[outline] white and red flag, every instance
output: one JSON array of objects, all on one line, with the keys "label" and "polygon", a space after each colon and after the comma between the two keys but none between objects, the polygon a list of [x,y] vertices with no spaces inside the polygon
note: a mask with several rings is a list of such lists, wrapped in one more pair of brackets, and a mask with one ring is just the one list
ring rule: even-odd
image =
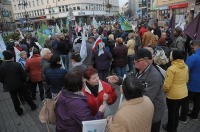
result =
[{"label": "white and red flag", "polygon": [[102,39],[100,35],[95,42],[92,48],[93,51],[97,51],[96,50],[98,46],[102,41]]}]

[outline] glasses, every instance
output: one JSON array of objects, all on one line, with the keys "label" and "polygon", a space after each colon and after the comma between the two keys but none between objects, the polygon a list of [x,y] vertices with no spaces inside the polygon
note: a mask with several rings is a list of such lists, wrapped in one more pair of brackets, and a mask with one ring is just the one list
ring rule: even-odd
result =
[{"label": "glasses", "polygon": [[134,60],[134,63],[137,63],[141,61],[144,61],[144,59],[140,59],[138,60]]}]

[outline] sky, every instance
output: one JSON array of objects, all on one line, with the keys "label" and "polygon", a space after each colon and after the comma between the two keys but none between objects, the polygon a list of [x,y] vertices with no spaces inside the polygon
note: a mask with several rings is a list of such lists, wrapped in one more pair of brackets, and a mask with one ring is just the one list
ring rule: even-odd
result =
[{"label": "sky", "polygon": [[119,0],[119,6],[121,7],[129,0]]}]

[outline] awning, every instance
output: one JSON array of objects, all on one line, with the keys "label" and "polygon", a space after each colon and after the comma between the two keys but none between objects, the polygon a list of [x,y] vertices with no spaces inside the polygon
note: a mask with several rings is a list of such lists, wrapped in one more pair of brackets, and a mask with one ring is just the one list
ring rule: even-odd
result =
[{"label": "awning", "polygon": [[169,9],[175,9],[188,7],[188,3],[181,3],[183,4],[178,4],[169,6]]}]

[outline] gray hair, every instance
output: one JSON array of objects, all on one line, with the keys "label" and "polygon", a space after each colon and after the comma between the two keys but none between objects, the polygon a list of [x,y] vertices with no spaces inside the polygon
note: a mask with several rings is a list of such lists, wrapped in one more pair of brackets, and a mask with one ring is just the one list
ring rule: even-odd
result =
[{"label": "gray hair", "polygon": [[44,58],[46,56],[48,52],[50,52],[52,51],[48,48],[43,48],[40,53],[41,57]]},{"label": "gray hair", "polygon": [[194,45],[195,45],[199,47],[200,47],[200,40],[195,40],[193,41]]}]

